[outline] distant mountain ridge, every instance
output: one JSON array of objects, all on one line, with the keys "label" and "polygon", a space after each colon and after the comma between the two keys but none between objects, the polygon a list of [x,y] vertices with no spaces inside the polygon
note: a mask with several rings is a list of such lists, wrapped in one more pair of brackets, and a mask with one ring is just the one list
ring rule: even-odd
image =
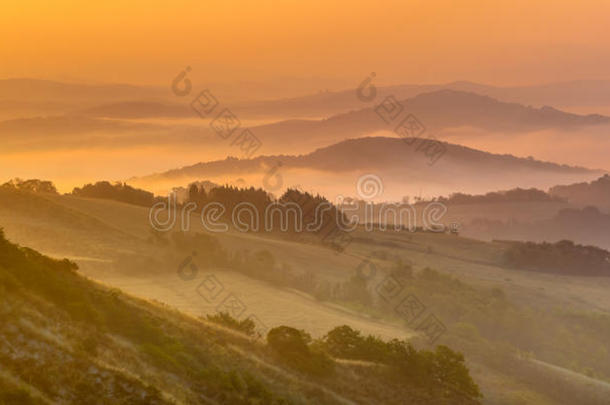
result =
[{"label": "distant mountain ridge", "polygon": [[[394,94],[402,106],[403,114],[393,122],[387,123],[381,118],[375,105],[361,102],[352,94],[359,108],[348,112],[343,111],[323,119],[285,119],[289,112],[271,108],[275,101],[262,102],[271,114],[279,117],[280,121],[249,127],[263,143],[271,146],[266,153],[299,153],[346,139],[368,135],[393,132],[406,114],[413,114],[429,132],[441,135],[443,130],[455,128],[477,129],[494,132],[529,132],[549,129],[572,130],[593,126],[610,125],[610,117],[595,114],[583,115],[568,113],[549,106],[537,108],[497,100],[491,97],[471,92],[445,89],[418,94],[410,98],[399,98],[400,92]],[[89,137],[91,144],[108,144],[103,130],[122,134],[111,142],[119,146],[127,130],[133,135],[143,133],[148,136],[132,136],[127,142],[131,144],[156,144],[208,142],[218,138],[210,127],[208,119],[198,121],[198,116],[190,107],[187,101],[178,103],[152,97],[158,89],[119,85],[113,86],[82,86],[43,81],[34,93],[42,95],[58,91],[73,103],[81,105],[81,109],[62,115],[40,114],[41,116],[0,121],[0,136],[7,137],[9,148],[25,148],[21,134],[41,136],[48,142],[47,133],[58,134],[87,134],[94,131],[99,133]],[[147,118],[188,118],[194,121],[162,124],[158,122],[123,122],[128,119],[143,119]],[[95,96],[96,105],[91,105],[91,100],[80,100],[84,93]],[[233,110],[239,118],[243,118],[241,108],[238,104]],[[131,93],[143,96],[136,100],[123,98]],[[381,102],[383,94],[379,94],[375,103]],[[7,81],[0,81],[0,89],[5,86]],[[103,102],[110,95],[110,102]],[[27,81],[21,87],[32,84]],[[332,99],[333,95],[323,95]]]},{"label": "distant mountain ridge", "polygon": [[[128,113],[119,109],[121,106],[134,109],[127,114],[146,113],[142,108],[144,104],[161,102],[167,104],[170,110],[177,107],[174,103],[183,100],[174,100],[168,88],[122,84],[84,84],[25,78],[0,79],[0,100],[3,106],[11,107],[7,102],[18,103],[26,102],[32,105],[37,103],[86,102],[86,105],[64,106],[71,113],[78,111],[88,114],[123,114]],[[475,93],[507,102],[513,102],[541,107],[547,105],[565,109],[569,106],[594,107],[601,106],[610,106],[610,80],[582,80],[538,85],[514,86],[495,86],[466,81],[456,81],[447,83],[418,85],[408,84],[377,86],[377,103],[391,94],[401,101],[425,93],[447,90]],[[362,108],[364,103],[356,97],[356,88],[361,83],[354,83],[354,87],[343,90],[321,92],[304,96],[253,101],[232,102],[230,106],[235,113],[244,117],[309,117],[313,118],[326,117],[348,111]],[[226,100],[226,94],[215,94]],[[190,109],[184,108],[183,113],[187,114]]]},{"label": "distant mountain ridge", "polygon": [[194,114],[193,110],[186,104],[175,104],[150,101],[126,101],[110,104],[105,104],[93,107],[78,112],[86,116],[116,118],[122,119],[135,118],[148,118],[152,117],[161,118],[192,118]]},{"label": "distant mountain ridge", "polygon": [[610,175],[607,174],[594,181],[567,185],[560,185],[552,187],[549,191],[551,195],[563,198],[574,204],[582,206],[595,206],[600,208],[609,213],[610,213]]},{"label": "distant mountain ridge", "polygon": [[[344,170],[348,171],[360,168],[393,168],[398,163],[403,164],[407,155],[421,156],[409,153],[409,149],[402,139],[383,137],[367,137],[355,139],[349,139],[314,151],[308,154],[296,156],[286,155],[262,156],[251,159],[240,159],[229,157],[224,160],[199,163],[165,172],[159,175],[170,176],[179,173],[204,170],[213,172],[219,170],[237,172],[258,168],[262,164],[270,165],[280,160],[285,166],[339,171]],[[516,164],[526,167],[563,172],[595,173],[596,170],[516,157],[511,155],[498,155],[458,145],[447,143],[443,143],[447,148],[446,156],[468,163],[479,165],[492,161],[502,162],[507,165]],[[425,162],[413,159],[412,164],[420,164]]]},{"label": "distant mountain ridge", "polygon": [[140,86],[125,84],[90,84],[72,83],[38,79],[22,78],[16,78],[12,79],[4,79],[0,80],[0,100],[15,100],[32,99],[40,101],[45,100],[55,100],[59,99],[88,101],[89,102],[97,102],[111,100],[121,100],[150,99],[150,97],[158,97],[168,92],[156,87]]},{"label": "distant mountain ridge", "polygon": [[[610,106],[610,80],[581,80],[537,85],[515,86],[496,86],[477,83],[469,81],[456,81],[448,83],[420,85],[414,84],[405,84],[381,86],[377,86],[377,102],[388,96],[392,95],[398,99],[406,99],[414,97],[420,94],[442,90],[449,90],[471,92],[495,98],[507,102],[512,102],[541,107],[545,105],[557,106],[563,108],[575,106],[588,107]],[[285,115],[318,117],[327,116],[354,109],[361,108],[362,102],[356,98],[356,89],[359,83],[354,83],[354,88],[338,91],[322,92],[306,96],[262,101],[237,105],[235,110],[245,114],[260,116],[281,113]]]},{"label": "distant mountain ridge", "polygon": [[[275,151],[288,151],[292,153],[306,149],[312,149],[329,143],[380,132],[393,132],[402,118],[408,114],[414,115],[430,133],[452,128],[470,127],[494,132],[526,132],[548,129],[572,130],[587,126],[602,125],[610,125],[610,117],[598,115],[581,115],[568,113],[549,107],[538,108],[528,107],[514,103],[507,103],[473,93],[450,90],[439,90],[429,93],[421,94],[406,100],[399,100],[403,110],[402,116],[391,124],[386,123],[376,108],[363,105],[361,109],[337,114],[325,119],[292,119],[251,127],[252,132],[264,143],[273,145]],[[196,117],[195,113],[185,106],[156,103],[122,103],[88,110],[90,115],[97,116],[123,118],[168,117],[173,118]],[[201,130],[214,137],[213,133],[203,121]]]},{"label": "distant mountain ridge", "polygon": [[[406,111],[415,115],[426,125],[438,129],[460,126],[472,126],[490,130],[533,130],[543,128],[573,127],[604,124],[610,124],[610,118],[597,114],[581,115],[564,112],[549,106],[538,108],[500,101],[491,97],[471,92],[446,89],[441,89],[430,92],[422,93],[407,99],[395,99],[401,103]],[[140,118],[155,117],[188,118],[194,116],[194,112],[186,105],[138,101],[102,105],[81,111],[80,114],[90,116],[114,118]],[[337,123],[353,129],[357,123],[357,129],[370,131],[388,129],[385,124],[374,111],[374,108],[360,102],[355,110],[348,112],[342,111],[322,120],[286,120],[260,127],[260,131],[272,130],[278,125],[285,126],[287,121],[303,126],[315,121],[328,125]],[[289,115],[268,105],[269,115]],[[238,116],[241,114],[250,115],[238,106],[234,109]],[[345,122],[347,118],[351,122]]]},{"label": "distant mountain ridge", "polygon": [[144,188],[155,182],[173,183],[175,187],[196,180],[210,180],[221,184],[257,174],[261,177],[277,168],[285,177],[284,184],[306,183],[313,190],[321,190],[320,184],[311,183],[310,176],[291,181],[291,173],[318,172],[320,178],[335,176],[339,184],[351,187],[359,173],[373,173],[382,178],[385,183],[405,188],[417,184],[444,187],[444,191],[466,191],[459,188],[460,178],[470,176],[485,185],[475,190],[488,190],[503,187],[547,187],[567,178],[584,178],[589,179],[599,176],[602,171],[504,155],[493,154],[449,143],[442,143],[446,149],[445,153],[432,168],[425,154],[408,145],[403,139],[382,137],[366,137],[339,142],[304,155],[283,155],[261,156],[250,159],[229,158],[222,160],[200,163],[151,175],[127,180],[129,184]]},{"label": "distant mountain ridge", "polygon": [[[610,117],[595,114],[589,115],[581,115],[568,113],[549,107],[538,108],[528,107],[514,103],[507,103],[473,93],[450,90],[439,90],[434,92],[421,94],[406,100],[400,100],[403,110],[402,116],[394,122],[387,124],[373,106],[339,114],[323,119],[292,119],[251,127],[252,132],[265,144],[273,145],[275,150],[288,151],[302,151],[297,146],[311,149],[346,139],[382,132],[393,132],[399,124],[401,119],[408,114],[414,115],[429,132],[441,131],[448,128],[471,127],[489,131],[506,132],[527,132],[548,129],[574,130],[585,126],[610,125]],[[170,107],[163,116],[169,116],[177,112],[178,108]],[[202,130],[212,133],[208,127]],[[150,106],[153,110],[159,106]]]}]

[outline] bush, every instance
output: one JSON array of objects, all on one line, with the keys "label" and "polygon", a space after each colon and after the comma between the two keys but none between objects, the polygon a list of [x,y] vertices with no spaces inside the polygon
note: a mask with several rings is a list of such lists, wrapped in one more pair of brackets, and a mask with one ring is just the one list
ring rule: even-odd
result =
[{"label": "bush", "polygon": [[117,182],[114,185],[107,181],[101,181],[94,184],[87,184],[80,188],[77,187],[73,189],[72,194],[76,196],[92,198],[106,199],[113,200],[146,207],[152,206],[155,201],[154,194],[144,190],[134,188],[124,183]]},{"label": "bush", "polygon": [[45,181],[37,179],[23,180],[16,178],[4,184],[0,187],[5,188],[12,189],[36,193],[46,193],[57,194],[57,191],[53,183],[49,181]]},{"label": "bush", "polygon": [[250,319],[238,320],[233,317],[227,312],[220,312],[213,315],[207,315],[206,318],[210,321],[227,327],[238,331],[244,333],[249,336],[254,336],[256,332],[255,330],[256,326],[254,322]]},{"label": "bush", "polygon": [[556,243],[511,242],[504,256],[504,260],[507,265],[534,271],[549,272],[560,274],[566,274],[590,276],[610,276],[610,252],[593,246],[576,245],[572,241],[564,240]]},{"label": "bush", "polygon": [[438,346],[435,351],[418,351],[408,342],[395,339],[385,342],[377,337],[369,336],[365,337],[359,332],[346,325],[343,325],[332,330],[325,335],[321,343],[322,348],[332,355],[341,358],[381,362],[399,371],[399,376],[406,379],[415,385],[429,387],[435,392],[442,392],[444,396],[452,398],[465,397],[471,399],[475,399],[481,396],[478,386],[473,381],[465,364],[463,355],[444,346]]},{"label": "bush", "polygon": [[390,354],[386,344],[378,338],[371,336],[363,337],[359,331],[353,329],[347,325],[343,325],[335,328],[326,334],[322,340],[324,348],[332,355],[341,358],[358,360],[375,361],[383,362],[387,360]]},{"label": "bush", "polygon": [[281,356],[282,360],[290,366],[308,374],[320,376],[326,376],[334,373],[334,362],[324,352],[313,350],[308,346],[311,341],[311,336],[305,332],[288,326],[280,326],[270,330],[267,336],[267,340],[271,349]]}]

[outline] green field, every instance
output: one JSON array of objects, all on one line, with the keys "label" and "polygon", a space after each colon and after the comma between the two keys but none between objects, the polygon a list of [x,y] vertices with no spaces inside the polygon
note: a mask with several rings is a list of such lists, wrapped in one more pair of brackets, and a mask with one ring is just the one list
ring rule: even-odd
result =
[{"label": "green field", "polygon": [[[427,347],[431,344],[418,328],[404,320],[392,305],[383,305],[376,289],[398,262],[410,265],[414,275],[405,285],[405,291],[416,296],[426,307],[426,313],[435,315],[448,330],[437,342],[464,352],[473,377],[484,394],[483,403],[495,404],[532,403],[540,404],[573,403],[574,398],[584,398],[586,403],[603,403],[610,395],[609,295],[610,279],[534,273],[502,266],[503,244],[482,242],[448,234],[397,232],[353,232],[354,240],[343,253],[338,253],[313,240],[295,241],[283,235],[244,234],[235,232],[213,234],[227,252],[267,250],[278,265],[294,274],[310,274],[320,283],[344,283],[351,279],[364,258],[371,258],[377,269],[376,276],[366,281],[372,302],[366,303],[347,300],[323,299],[292,285],[278,285],[223,266],[198,265],[199,271],[193,280],[182,280],[177,273],[178,266],[190,252],[152,243],[147,209],[117,202],[55,195],[34,195],[2,190],[0,194],[0,225],[10,240],[58,258],[68,257],[78,263],[80,273],[94,280],[141,298],[161,302],[192,316],[214,313],[220,303],[204,299],[196,290],[206,277],[213,275],[222,283],[225,292],[233,294],[268,327],[287,325],[306,330],[318,338],[334,326],[346,324],[366,333],[386,338],[411,338],[416,346]],[[192,215],[190,233],[203,233],[198,217]],[[561,389],[556,388],[556,381],[562,381]]]}]

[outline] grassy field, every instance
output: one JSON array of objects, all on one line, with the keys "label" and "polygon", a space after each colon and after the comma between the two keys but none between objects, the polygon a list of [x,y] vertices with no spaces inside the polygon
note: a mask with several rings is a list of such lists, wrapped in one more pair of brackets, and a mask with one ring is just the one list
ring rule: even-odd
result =
[{"label": "grassy field", "polygon": [[391,404],[443,403],[475,404],[479,402],[460,395],[448,396],[433,379],[431,385],[424,386],[413,380],[407,385],[389,375],[392,365],[376,364],[363,366],[326,357],[333,371],[323,376],[291,364],[265,341],[216,323],[188,316],[167,306],[129,296],[119,291],[85,279],[76,272],[73,263],[50,259],[30,249],[12,245],[0,231],[0,358],[0,403],[5,404],[163,404],[321,404],[386,403]]},{"label": "grassy field", "polygon": [[[379,271],[368,283],[372,293],[397,261],[410,264],[416,274],[429,267],[443,275],[459,280],[457,287],[447,280],[433,281],[417,278],[408,286],[426,306],[428,311],[438,316],[447,325],[448,333],[439,341],[464,351],[473,375],[485,395],[484,404],[530,403],[542,404],[568,403],[570,396],[553,390],[539,374],[552,379],[563,372],[554,368],[536,369],[536,378],[521,378],[509,369],[488,362],[489,353],[500,353],[498,360],[517,350],[536,360],[583,375],[589,367],[593,381],[608,381],[609,371],[594,361],[597,356],[602,362],[608,354],[596,355],[597,351],[609,351],[607,331],[594,316],[610,314],[609,280],[605,278],[573,277],[534,273],[505,267],[500,263],[504,247],[501,243],[488,243],[447,234],[397,232],[366,232],[359,230],[353,233],[354,240],[344,253],[338,253],[317,243],[302,243],[277,235],[242,234],[237,232],[214,234],[226,250],[268,250],[278,263],[287,265],[296,273],[312,272],[320,281],[341,282],[351,278],[364,258],[371,258]],[[56,257],[70,257],[78,263],[82,274],[109,286],[117,287],[133,295],[162,302],[187,314],[197,316],[216,311],[220,303],[207,301],[197,290],[202,280],[213,274],[222,284],[226,294],[232,293],[244,303],[248,314],[253,314],[269,327],[285,324],[305,329],[317,337],[339,324],[347,324],[366,333],[388,338],[410,337],[424,345],[421,334],[394,312],[351,303],[321,300],[290,287],[279,287],[225,268],[201,267],[195,279],[186,281],[178,277],[176,270],[186,253],[166,254],[163,248],[151,245],[147,209],[110,201],[51,195],[22,195],[0,192],[0,224],[10,239]],[[570,340],[574,346],[591,346],[590,353],[566,347],[562,353],[547,336],[520,342],[518,330],[536,319],[559,334],[556,341]],[[495,318],[502,318],[493,297],[498,290],[509,309],[505,323],[520,322],[513,326],[514,336],[506,339],[511,348],[504,348],[491,332]],[[572,377],[569,381],[570,394],[582,391],[591,384]],[[192,233],[203,232],[198,216],[191,217]],[[599,392],[610,393],[601,382],[595,393],[587,397],[593,404]],[[563,322],[577,316],[577,326]],[[551,314],[542,319],[546,310]]]}]

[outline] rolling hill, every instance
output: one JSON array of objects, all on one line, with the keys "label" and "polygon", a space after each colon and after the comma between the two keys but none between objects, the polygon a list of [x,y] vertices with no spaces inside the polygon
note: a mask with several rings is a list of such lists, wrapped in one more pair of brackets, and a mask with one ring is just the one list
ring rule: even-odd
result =
[{"label": "rolling hill", "polygon": [[26,78],[0,79],[0,100],[22,100],[27,99],[39,101],[69,101],[95,103],[112,101],[157,98],[163,94],[163,90],[158,88],[138,86],[123,84],[90,84],[72,83]]},{"label": "rolling hill", "polygon": [[[84,114],[113,117],[138,117],[143,118],[157,116],[175,117],[180,116],[188,117],[189,110],[170,103],[168,99],[169,93],[161,89],[122,85],[85,85],[29,79],[11,79],[0,81],[0,102],[10,108],[18,108],[20,103],[23,111],[28,104],[32,109],[46,107],[51,111],[75,112],[80,111]],[[399,100],[409,99],[421,94],[447,90],[474,93],[504,101],[540,107],[546,106],[556,106],[561,108],[578,107],[582,110],[588,108],[592,110],[610,105],[610,82],[601,80],[586,80],[526,86],[507,86],[501,87],[466,81],[458,81],[441,84],[417,85],[408,84],[377,86],[378,102],[391,94]],[[355,83],[353,88],[345,90],[327,91],[303,96],[264,100],[234,101],[231,106],[239,116],[250,118],[307,118],[315,118],[326,117],[362,108],[364,104],[356,97],[355,90],[359,83]],[[87,108],[73,104],[63,105],[58,100],[76,100],[87,103]],[[235,91],[230,91],[231,99],[236,99]],[[224,86],[212,86],[213,90]],[[220,89],[220,95],[226,94]]]},{"label": "rolling hill", "polygon": [[[406,84],[382,86],[377,86],[377,102],[390,95],[400,100],[409,99],[421,94],[445,90],[474,93],[495,98],[503,101],[541,107],[546,106],[557,106],[563,108],[593,109],[600,108],[605,111],[610,104],[610,81],[598,80],[575,81],[526,86],[506,86],[502,87],[482,84],[468,81],[458,81],[442,84],[418,85]],[[362,108],[362,103],[356,96],[356,88],[360,83],[355,83],[352,89],[322,92],[306,96],[237,104],[234,109],[241,114],[261,117],[268,116],[317,117],[325,117],[347,111]]]},{"label": "rolling hill", "polygon": [[[468,92],[449,90],[439,90],[429,93],[423,93],[408,99],[394,99],[403,106],[395,110],[402,114],[391,123],[387,112],[385,119],[383,111],[374,106],[368,107],[363,103],[355,110],[339,113],[323,119],[313,120],[295,119],[253,127],[252,131],[267,145],[271,144],[275,148],[281,145],[284,151],[293,149],[298,144],[320,147],[321,144],[379,132],[394,132],[403,118],[409,114],[414,115],[428,133],[434,134],[453,128],[468,128],[486,133],[502,132],[507,133],[525,133],[543,130],[560,130],[573,131],[583,127],[609,125],[610,118],[602,115],[582,115],[567,113],[548,106],[537,108],[497,100],[490,97]],[[375,104],[381,103],[383,99],[379,98]],[[420,136],[418,132],[411,136]],[[395,108],[389,105],[388,109]]]},{"label": "rolling hill", "polygon": [[582,207],[587,206],[596,206],[610,214],[610,175],[605,175],[594,181],[574,184],[553,186],[549,191],[551,195],[563,198],[572,203]]},{"label": "rolling hill", "polygon": [[[388,124],[372,106],[361,103],[353,111],[343,111],[323,119],[286,119],[289,115],[279,111],[274,116],[275,122],[248,121],[249,114],[241,114],[238,108],[233,109],[242,122],[242,127],[249,127],[264,147],[265,153],[283,153],[298,154],[344,140],[363,136],[396,134],[395,130],[403,117],[412,114],[426,130],[423,135],[434,134],[440,137],[461,136],[457,143],[477,145],[477,141],[496,139],[492,135],[518,134],[521,138],[544,131],[570,135],[582,129],[590,131],[586,136],[596,138],[610,122],[610,118],[597,114],[581,115],[564,112],[551,107],[536,108],[502,101],[470,92],[443,89],[417,95],[407,99],[400,99],[403,109],[399,118]],[[212,116],[202,120],[185,102],[161,100],[151,97],[146,100],[121,100],[132,88],[77,87],[66,92],[68,98],[78,98],[81,94],[104,95],[106,91],[117,100],[110,103],[93,105],[79,101],[69,101],[79,104],[79,108],[68,111],[63,115],[28,116],[0,121],[0,135],[5,141],[5,152],[78,149],[87,138],[87,147],[119,150],[128,147],[161,147],[189,151],[207,148],[225,156],[232,151],[210,127]],[[57,83],[37,89],[42,95],[64,88]],[[509,144],[494,150],[513,151]],[[421,136],[417,131],[404,136]],[[241,152],[233,148],[236,155]]]},{"label": "rolling hill", "polygon": [[[595,114],[581,115],[564,112],[548,106],[538,108],[498,100],[488,96],[470,92],[447,89],[441,89],[430,92],[423,92],[408,98],[398,98],[395,94],[390,94],[404,106],[405,110],[419,118],[425,126],[433,130],[455,127],[468,126],[493,131],[505,130],[514,131],[529,131],[545,128],[575,128],[590,125],[610,124],[610,118]],[[194,112],[185,104],[166,104],[151,102],[125,102],[116,104],[103,105],[81,111],[82,115],[115,118],[149,118],[162,117],[187,118],[193,116]],[[338,130],[368,132],[387,129],[387,124],[374,112],[374,108],[367,108],[365,103],[360,102],[349,109],[345,109],[326,115],[326,119],[313,121],[317,126],[304,128],[310,131],[334,131]],[[256,133],[262,136],[277,130],[277,126],[290,132],[299,131],[299,125],[306,125],[312,121],[288,120],[287,124],[281,123],[256,127]],[[293,114],[285,112],[285,104],[277,102],[284,107],[279,109],[267,102],[263,104],[271,117],[289,117]],[[247,108],[238,106],[233,109],[238,116],[251,117]],[[384,99],[379,97],[375,104],[379,103]],[[284,125],[293,125],[286,129]]]},{"label": "rolling hill", "polygon": [[[376,283],[384,278],[397,263],[409,263],[415,273],[404,286],[447,325],[447,333],[439,340],[466,353],[474,377],[481,386],[487,404],[530,403],[567,404],[574,400],[602,404],[609,393],[605,381],[610,373],[604,352],[606,318],[610,305],[606,292],[610,279],[539,274],[501,266],[503,243],[487,243],[450,235],[426,233],[358,231],[345,253],[339,254],[316,244],[294,241],[281,237],[233,232],[213,234],[226,250],[268,250],[287,271],[314,274],[317,281],[347,282],[364,258],[372,259],[378,270],[369,287],[373,295]],[[392,309],[382,310],[349,302],[327,301],[296,290],[271,284],[229,269],[201,266],[206,254],[197,255],[196,261],[202,270],[192,281],[177,278],[176,267],[190,252],[151,242],[147,208],[112,201],[4,190],[0,194],[0,221],[9,236],[60,258],[67,256],[79,264],[81,273],[138,296],[164,302],[190,316],[215,313],[218,303],[205,301],[196,286],[212,273],[268,326],[287,325],[304,328],[317,338],[336,325],[347,324],[385,338],[406,336],[427,345]],[[233,334],[226,335],[207,323],[202,324],[163,308],[118,294],[121,311],[138,320],[140,312],[131,306],[131,302],[144,309],[177,345],[169,346],[153,342],[160,350],[150,350],[120,331],[102,331],[97,361],[88,354],[78,358],[86,368],[92,360],[107,379],[106,364],[122,366],[129,359],[128,372],[142,383],[138,391],[154,385],[163,397],[188,397],[199,388],[216,393],[214,383],[194,383],[188,391],[180,390],[176,381],[190,381],[162,353],[184,353],[199,362],[192,351],[204,344],[222,370],[242,375],[253,367],[262,367],[263,384],[274,394],[288,383],[295,395],[313,387],[310,380],[277,364],[265,349]],[[49,357],[75,347],[91,347],[91,340],[101,334],[85,331],[66,317],[82,305],[69,307],[72,298],[59,303],[68,306],[53,317],[74,333],[63,339],[69,349],[49,349]],[[332,384],[316,394],[303,394],[311,401],[311,395],[324,396],[329,404],[338,399],[327,390],[349,400],[355,389]],[[26,301],[25,312],[32,318],[39,310],[39,300]],[[106,286],[96,287],[90,304],[105,300]],[[64,273],[61,284],[70,290],[75,276]],[[8,306],[26,299],[11,289]],[[188,339],[189,324],[199,332],[196,343]],[[222,389],[224,394],[248,395],[229,386]],[[202,231],[193,212],[191,234]],[[550,341],[543,336],[561,331],[562,339]],[[12,367],[5,384],[14,384],[16,371]],[[68,381],[62,395],[72,395],[75,389]],[[515,356],[513,346],[535,358]],[[367,383],[362,389],[372,396],[375,387]],[[18,379],[17,387],[37,393]],[[82,373],[84,386],[90,385],[89,373]],[[221,346],[207,343],[210,333],[214,338]],[[274,372],[281,372],[290,382],[276,378]],[[79,287],[89,297],[89,283]],[[120,360],[112,356],[120,343]],[[215,357],[217,347],[227,357]],[[588,378],[583,375],[589,366],[593,370]],[[49,282],[37,284],[34,294]],[[253,349],[255,358],[242,354]],[[190,367],[191,363],[180,362],[178,367]],[[173,328],[175,318],[183,330]],[[590,347],[600,347],[601,352],[591,352]],[[351,362],[344,367],[363,367]],[[339,367],[349,373],[360,371]],[[84,343],[71,336],[83,336]],[[594,332],[582,334],[583,327]],[[8,342],[18,344],[13,335]],[[28,335],[34,342],[42,338]],[[40,362],[47,361],[46,351]],[[24,350],[26,360],[31,352]]]},{"label": "rolling hill", "polygon": [[[20,247],[7,241],[0,229],[0,343],[0,402],[10,404],[72,403],[77,404],[225,404],[354,404],[358,401],[412,404],[421,402],[475,404],[479,402],[462,396],[447,396],[441,388],[389,383],[384,366],[368,367],[330,360],[334,366],[333,375],[322,378],[292,368],[271,347],[244,334],[211,322],[186,316],[163,305],[131,297],[117,290],[88,280],[77,273],[77,265],[67,260],[54,260],[31,249]],[[365,379],[367,388],[354,388]]]},{"label": "rolling hill", "polygon": [[[478,193],[496,189],[508,189],[516,187],[529,187],[546,188],[569,179],[592,179],[603,172],[599,171],[515,157],[510,155],[498,155],[443,142],[444,153],[432,167],[430,158],[423,150],[419,150],[416,139],[369,137],[348,140],[319,149],[305,155],[292,156],[288,155],[264,156],[248,159],[229,158],[222,160],[197,164],[148,176],[130,179],[126,182],[138,187],[160,192],[198,180],[209,180],[221,184],[239,179],[250,185],[267,188],[268,182],[277,182],[276,174],[281,175],[281,183],[274,193],[283,187],[300,184],[303,188],[323,192],[331,201],[339,194],[356,197],[356,181],[361,174],[373,173],[380,178],[384,186],[384,194],[379,197],[385,200],[399,200],[405,195],[413,196],[422,193],[427,196],[445,195],[457,191]],[[328,187],[327,180],[314,182],[307,173],[324,173],[319,178],[328,179]],[[461,179],[474,178],[466,189]],[[333,183],[330,179],[340,180]]]}]

